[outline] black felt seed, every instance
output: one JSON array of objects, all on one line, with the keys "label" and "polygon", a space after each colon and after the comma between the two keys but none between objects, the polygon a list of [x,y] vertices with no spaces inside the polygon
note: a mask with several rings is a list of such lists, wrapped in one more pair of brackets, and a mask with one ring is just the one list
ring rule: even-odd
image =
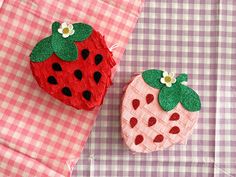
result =
[{"label": "black felt seed", "polygon": [[48,83],[56,85],[57,83],[58,85],[58,83],[55,77],[53,76],[49,76],[47,80],[48,82]]},{"label": "black felt seed", "polygon": [[58,63],[53,63],[52,65],[52,69],[55,71],[62,71],[61,65]]},{"label": "black felt seed", "polygon": [[69,97],[72,96],[71,90],[67,87],[63,87],[65,88],[62,88],[62,92],[64,95]]},{"label": "black felt seed", "polygon": [[96,73],[95,71],[93,76],[96,83],[98,83],[100,81],[101,77],[102,76],[100,72],[96,71]]},{"label": "black felt seed", "polygon": [[95,57],[95,64],[97,65],[101,63],[103,59],[103,56],[101,54],[97,54]]},{"label": "black felt seed", "polygon": [[79,80],[82,80],[82,74],[81,70],[78,69],[74,71],[74,73],[75,77]]},{"label": "black felt seed", "polygon": [[89,55],[89,53],[90,53],[88,49],[83,49],[81,53],[82,56],[85,61]]},{"label": "black felt seed", "polygon": [[88,90],[87,90],[82,93],[82,94],[85,99],[89,101],[91,97],[91,92]]}]

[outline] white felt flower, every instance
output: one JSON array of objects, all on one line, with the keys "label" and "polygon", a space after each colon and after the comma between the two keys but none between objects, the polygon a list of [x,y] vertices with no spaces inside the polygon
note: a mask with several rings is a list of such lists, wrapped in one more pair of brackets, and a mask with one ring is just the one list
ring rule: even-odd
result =
[{"label": "white felt flower", "polygon": [[166,84],[167,87],[171,87],[174,82],[175,84],[176,80],[174,76],[174,73],[169,73],[165,71],[163,72],[163,76],[160,81],[162,82],[160,83]]},{"label": "white felt flower", "polygon": [[71,24],[67,24],[65,21],[64,24],[63,22],[58,30],[58,32],[62,34],[63,38],[65,38],[69,37],[69,36],[74,34],[75,30],[74,32],[73,25]]}]

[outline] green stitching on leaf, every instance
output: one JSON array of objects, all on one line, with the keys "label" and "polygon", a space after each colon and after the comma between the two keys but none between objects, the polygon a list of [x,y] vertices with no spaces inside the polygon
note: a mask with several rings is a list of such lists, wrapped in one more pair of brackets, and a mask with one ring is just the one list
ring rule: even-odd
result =
[{"label": "green stitching on leaf", "polygon": [[34,48],[33,49],[30,55],[30,60],[33,62],[41,62],[49,58],[53,53],[52,44],[51,46],[51,41],[52,37],[50,36],[46,38],[45,38],[38,42]]},{"label": "green stitching on leaf", "polygon": [[151,69],[152,70],[147,70],[142,73],[142,77],[145,82],[150,86],[155,88],[160,89],[165,85],[161,83],[160,80],[163,76],[163,71],[159,70]]},{"label": "green stitching on leaf", "polygon": [[54,33],[52,37],[52,46],[54,51],[58,57],[65,61],[72,61],[77,59],[78,55],[78,50],[76,46],[72,41],[62,38],[60,34],[58,33]]},{"label": "green stitching on leaf", "polygon": [[75,41],[82,41],[88,38],[91,34],[93,29],[92,28],[92,27],[86,24],[82,23],[76,23],[72,25],[74,26],[73,27],[75,31],[75,33],[73,35],[68,37],[68,39],[74,42]]},{"label": "green stitching on leaf", "polygon": [[180,74],[176,79],[177,82],[179,83],[183,82],[187,82],[188,80],[188,75],[184,73]]},{"label": "green stitching on leaf", "polygon": [[163,87],[160,91],[158,96],[158,100],[160,105],[164,111],[169,111],[173,109],[174,109],[179,102],[181,97],[180,93],[181,93],[180,85],[178,84],[174,84],[176,85],[172,85],[172,87]]},{"label": "green stitching on leaf", "polygon": [[201,103],[200,99],[198,95],[195,91],[188,87],[184,85],[181,85],[181,97],[180,101],[184,108],[189,111],[193,112],[195,111],[199,111],[201,108]]}]

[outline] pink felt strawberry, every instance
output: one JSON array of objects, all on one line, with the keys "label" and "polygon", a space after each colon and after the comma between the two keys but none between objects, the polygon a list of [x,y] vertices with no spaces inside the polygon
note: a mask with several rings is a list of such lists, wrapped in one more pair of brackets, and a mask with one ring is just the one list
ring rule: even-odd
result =
[{"label": "pink felt strawberry", "polygon": [[178,143],[185,143],[188,137],[192,132],[193,129],[197,122],[199,111],[201,107],[200,99],[196,92],[182,83],[187,81],[187,74],[181,74],[175,79],[174,74],[152,69],[144,71],[141,75],[136,76],[127,87],[124,95],[121,110],[121,117],[122,135],[127,146],[133,151],[146,153],[149,152],[156,151],[167,148]]},{"label": "pink felt strawberry", "polygon": [[115,63],[111,53],[108,48],[102,35],[87,24],[81,23],[70,24],[64,23],[54,22],[52,26],[52,35],[41,40],[34,48],[30,56],[30,63],[33,75],[41,88],[57,99],[65,103],[78,109],[84,109],[89,110],[97,106],[102,104],[103,99],[107,89],[111,83],[111,70]]}]

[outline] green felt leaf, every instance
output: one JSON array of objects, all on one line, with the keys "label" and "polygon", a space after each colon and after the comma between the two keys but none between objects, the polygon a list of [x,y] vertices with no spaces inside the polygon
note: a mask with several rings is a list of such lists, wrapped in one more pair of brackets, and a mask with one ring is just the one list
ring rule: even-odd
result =
[{"label": "green felt leaf", "polygon": [[52,37],[52,47],[54,51],[58,57],[65,61],[72,61],[77,59],[78,55],[78,50],[76,46],[73,41],[67,40],[68,39],[62,37],[59,33],[54,33]]},{"label": "green felt leaf", "polygon": [[184,85],[179,86],[181,87],[181,97],[180,101],[184,108],[189,111],[193,112],[195,111],[199,111],[201,108],[201,103],[200,99],[198,95],[195,91],[188,87]]},{"label": "green felt leaf", "polygon": [[51,44],[52,36],[48,36],[50,37],[47,37],[38,42],[34,48],[33,49],[30,55],[30,60],[33,62],[41,62],[49,58],[53,53],[53,49]]},{"label": "green felt leaf", "polygon": [[155,88],[160,89],[165,85],[161,83],[160,80],[163,76],[163,71],[159,70],[151,69],[152,70],[147,70],[142,73],[142,77],[146,83],[150,86]]},{"label": "green felt leaf", "polygon": [[68,37],[68,39],[74,42],[75,41],[82,41],[89,37],[91,34],[93,30],[91,26],[83,23],[75,23],[74,25],[73,23],[74,34]]},{"label": "green felt leaf", "polygon": [[163,87],[160,91],[158,96],[158,100],[160,105],[164,111],[169,111],[176,107],[176,106],[179,102],[181,97],[180,93],[181,93],[180,85],[178,84],[174,84],[176,85],[172,85],[172,87]]},{"label": "green felt leaf", "polygon": [[92,27],[86,24],[82,23],[77,23],[73,24],[74,34],[66,38],[63,38],[62,33],[61,35],[58,31],[59,26],[60,28],[60,23],[58,22],[54,22],[52,25],[52,47],[54,51],[58,57],[65,61],[72,61],[77,59],[78,55],[78,50],[75,44],[73,43],[76,41],[82,41],[89,37],[91,34],[93,29],[92,28]]},{"label": "green felt leaf", "polygon": [[184,73],[180,74],[176,79],[177,83],[180,83],[185,81],[186,83],[188,80],[188,75]]},{"label": "green felt leaf", "polygon": [[52,25],[52,34],[57,33],[58,33],[58,30],[60,26],[60,23],[58,22],[54,22]]}]

